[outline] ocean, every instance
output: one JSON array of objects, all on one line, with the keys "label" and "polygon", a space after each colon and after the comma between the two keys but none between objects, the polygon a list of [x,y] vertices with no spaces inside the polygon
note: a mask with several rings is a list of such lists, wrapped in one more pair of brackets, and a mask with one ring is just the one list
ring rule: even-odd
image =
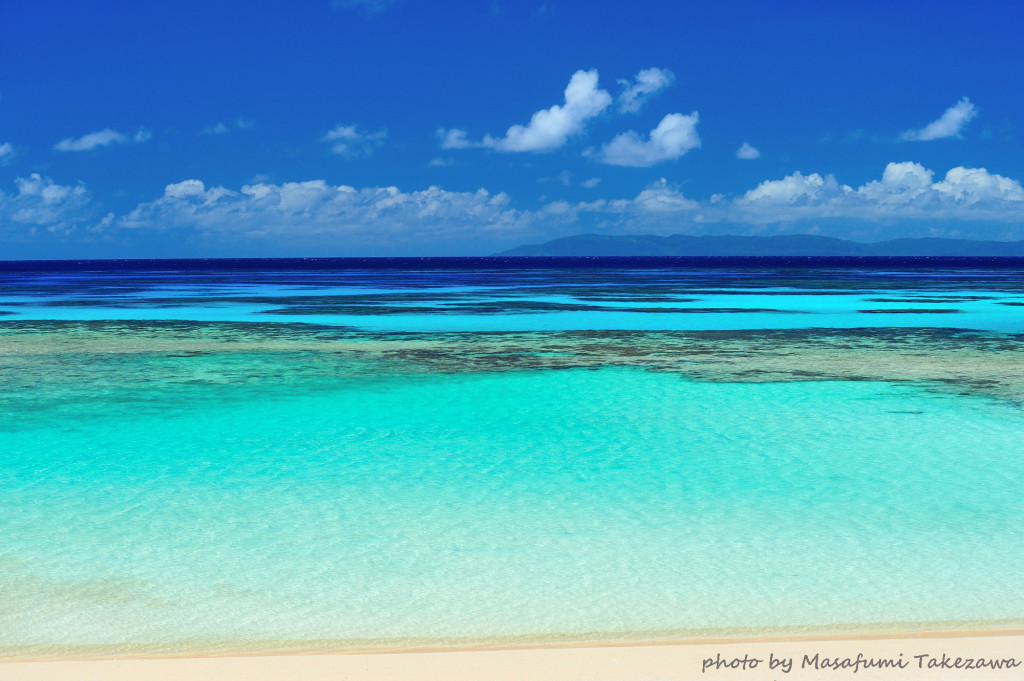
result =
[{"label": "ocean", "polygon": [[423,646],[524,641],[666,639],[773,632],[1008,627],[1024,623],[1024,259],[802,258],[477,258],[0,262],[0,656],[17,656]]}]

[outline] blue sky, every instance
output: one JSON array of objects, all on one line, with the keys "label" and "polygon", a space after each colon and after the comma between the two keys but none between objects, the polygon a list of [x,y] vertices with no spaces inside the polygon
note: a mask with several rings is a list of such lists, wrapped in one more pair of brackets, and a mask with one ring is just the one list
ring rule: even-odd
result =
[{"label": "blue sky", "polygon": [[576,233],[733,234],[815,233],[867,241],[906,236],[1024,239],[1024,40],[1024,4],[1002,2],[657,2],[330,0],[295,2],[97,2],[4,3],[0,10],[0,258],[364,255],[478,255]]}]

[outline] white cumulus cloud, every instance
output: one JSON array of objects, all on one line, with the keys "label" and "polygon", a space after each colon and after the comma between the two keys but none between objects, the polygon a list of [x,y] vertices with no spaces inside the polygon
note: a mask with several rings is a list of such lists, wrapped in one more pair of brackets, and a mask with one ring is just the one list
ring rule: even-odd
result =
[{"label": "white cumulus cloud", "polygon": [[191,179],[165,186],[165,198],[178,199],[193,197],[205,196],[206,190],[203,182],[196,179]]},{"label": "white cumulus cloud", "polygon": [[86,220],[92,215],[91,205],[92,197],[83,184],[69,186],[56,184],[49,178],[33,172],[28,178],[19,177],[14,180],[18,190],[16,195],[10,196],[0,191],[0,225],[22,225],[30,228],[41,227],[52,231],[73,226]]},{"label": "white cumulus cloud", "polygon": [[677,189],[669,185],[665,177],[641,191],[631,202],[632,208],[647,212],[660,213],[699,210],[700,205],[697,201],[687,198]]},{"label": "white cumulus cloud", "polygon": [[612,102],[611,94],[598,87],[598,72],[594,70],[579,70],[573,74],[564,92],[564,104],[537,111],[527,125],[512,125],[500,139],[485,135],[482,145],[506,152],[547,152],[564,146],[569,138],[583,132],[586,123],[604,111]]},{"label": "white cumulus cloud", "polygon": [[978,109],[967,97],[963,97],[960,101],[946,110],[940,118],[920,129],[904,131],[900,136],[901,140],[914,141],[927,141],[953,137],[958,138],[962,136],[962,130],[978,114]]},{"label": "white cumulus cloud", "polygon": [[[849,220],[871,227],[877,238],[947,234],[965,224],[975,224],[963,235],[972,238],[1024,238],[1019,229],[1024,226],[1024,188],[1019,181],[976,168],[957,167],[948,171],[943,179],[936,182],[932,171],[915,162],[888,163],[880,179],[855,187],[841,183],[832,175],[793,173],[779,180],[767,180],[734,199],[717,193],[706,200],[693,200],[662,178],[631,198],[572,203],[557,202],[557,215],[572,226],[569,231],[599,231],[605,233],[702,233],[717,224],[716,230],[731,233],[771,233],[784,227],[786,231],[817,228],[827,220],[848,221],[833,232],[834,236],[849,237]],[[936,228],[935,221],[943,221],[944,227]]]},{"label": "white cumulus cloud", "polygon": [[611,165],[638,167],[649,167],[661,162],[679,158],[692,149],[699,147],[701,143],[696,127],[699,119],[697,111],[687,116],[677,113],[666,115],[645,141],[634,131],[623,132],[603,146],[595,155],[600,162]]},{"label": "white cumulus cloud", "polygon": [[361,156],[370,156],[376,148],[382,145],[387,134],[386,129],[382,128],[374,132],[360,131],[357,126],[339,124],[325,135],[321,140],[330,144],[332,152],[348,158],[355,158]]},{"label": "white cumulus cloud", "polygon": [[500,239],[522,234],[531,225],[532,215],[511,208],[509,197],[503,193],[493,194],[483,189],[473,192],[451,192],[435,186],[420,191],[404,192],[395,187],[371,187],[360,189],[345,185],[333,186],[322,180],[276,184],[258,183],[243,186],[238,190],[207,186],[199,179],[190,179],[166,186],[163,197],[141,204],[115,222],[118,227],[135,230],[192,230],[226,239],[286,239],[291,243],[312,237],[337,245],[369,245],[379,248],[391,242],[399,247],[409,243],[443,244],[461,240],[470,243],[479,239]]},{"label": "white cumulus cloud", "polygon": [[733,202],[730,213],[740,220],[750,222],[766,222],[794,220],[804,217],[833,217],[843,215],[857,199],[850,186],[840,184],[832,175],[823,176],[817,173],[804,175],[798,171],[780,180],[764,181]]},{"label": "white cumulus cloud", "polygon": [[831,175],[794,173],[780,180],[765,181],[731,203],[729,218],[735,220],[760,223],[834,217],[871,220],[904,218],[909,219],[987,220],[1024,222],[1024,189],[1018,181],[978,168],[955,167],[947,172],[943,180],[934,182],[934,172],[914,162],[894,162],[887,165],[880,180],[873,180],[857,188],[840,183]]},{"label": "white cumulus cloud", "polygon": [[687,230],[686,224],[702,219],[703,204],[687,197],[663,178],[644,189],[633,198],[607,200],[603,199],[574,203],[556,202],[545,207],[543,215],[558,215],[558,223],[549,225],[549,229],[561,229],[568,232],[597,231],[604,233],[674,233]]},{"label": "white cumulus cloud", "polygon": [[639,71],[636,75],[633,83],[622,78],[618,82],[624,88],[618,97],[618,106],[620,113],[633,113],[638,112],[645,102],[652,96],[674,82],[675,77],[673,73],[667,69],[650,68]]},{"label": "white cumulus cloud", "polygon": [[[518,209],[506,193],[448,191],[435,185],[415,192],[393,187],[334,186],[322,179],[280,183],[258,181],[236,188],[209,186],[197,177],[166,185],[162,194],[117,217],[111,214],[95,222],[100,210],[83,184],[62,185],[36,173],[16,180],[17,193],[0,193],[0,230],[11,240],[26,240],[52,231],[56,236],[101,232],[108,238],[128,243],[152,243],[160,237],[170,242],[205,244],[229,253],[257,245],[274,252],[294,254],[444,254],[484,252],[580,232],[619,233],[771,233],[816,230],[847,238],[854,228],[875,238],[951,234],[956,230],[972,238],[1024,238],[1024,189],[1020,181],[979,168],[955,167],[940,175],[917,162],[890,162],[878,178],[854,187],[828,174],[795,172],[778,179],[767,180],[733,198],[717,193],[706,199],[691,198],[664,178],[650,185],[631,198],[603,198],[575,203],[556,198],[535,210]],[[580,183],[565,174],[568,186],[594,187],[597,177]]]},{"label": "white cumulus cloud", "polygon": [[881,179],[868,182],[857,189],[857,194],[880,211],[897,209],[901,206],[906,206],[926,196],[933,186],[934,172],[915,162],[891,162],[885,167]]},{"label": "white cumulus cloud", "polygon": [[[990,173],[985,168],[973,168],[957,167],[948,171],[943,180],[932,185],[931,189],[947,204],[963,209],[970,209],[975,207],[995,209],[1006,208],[1024,211],[1024,187],[1017,180]],[[1024,220],[1024,212],[1018,215],[1018,220]]]},{"label": "white cumulus cloud", "polygon": [[752,160],[760,158],[761,155],[759,150],[754,147],[747,142],[744,142],[739,148],[736,153],[736,158],[744,160]]},{"label": "white cumulus cloud", "polygon": [[1009,219],[1024,222],[1024,188],[1019,181],[990,172],[983,168],[954,167],[947,172],[942,180],[934,182],[934,172],[916,163],[904,162],[888,164],[880,181],[869,182],[857,190],[878,212],[911,217],[932,217],[990,219]]}]

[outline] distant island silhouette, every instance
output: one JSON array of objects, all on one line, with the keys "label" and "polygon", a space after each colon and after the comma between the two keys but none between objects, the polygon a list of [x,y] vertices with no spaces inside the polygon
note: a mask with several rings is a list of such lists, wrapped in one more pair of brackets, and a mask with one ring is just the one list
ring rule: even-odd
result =
[{"label": "distant island silhouette", "polygon": [[946,256],[987,256],[1024,257],[1024,241],[1004,241],[934,238],[906,238],[867,243],[814,235],[747,236],[634,235],[622,236],[582,234],[552,240],[538,245],[523,245],[494,255],[501,256]]}]

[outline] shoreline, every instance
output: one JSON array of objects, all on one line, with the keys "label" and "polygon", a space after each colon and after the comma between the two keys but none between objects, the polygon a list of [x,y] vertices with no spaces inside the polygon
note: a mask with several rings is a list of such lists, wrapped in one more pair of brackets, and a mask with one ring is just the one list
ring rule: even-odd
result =
[{"label": "shoreline", "polygon": [[541,634],[466,638],[344,639],[208,642],[194,641],[160,644],[104,644],[0,646],[0,664],[90,661],[200,659],[248,657],[387,655],[608,648],[797,643],[823,641],[839,642],[974,638],[1024,638],[1024,620],[1012,620],[835,625],[830,627],[800,626],[779,627],[570,634]]},{"label": "shoreline", "polygon": [[[503,647],[459,647],[321,651],[131,657],[96,659],[0,660],[0,680],[7,681],[169,681],[186,678],[204,681],[257,678],[267,681],[337,681],[370,681],[376,679],[415,679],[425,681],[645,681],[704,678],[723,680],[763,681],[789,679],[853,678],[874,681],[983,678],[991,680],[1018,679],[1024,666],[1024,629],[964,629],[960,630],[814,634],[715,639],[565,642],[556,644],[519,644]],[[969,661],[985,664],[971,673],[956,667]],[[790,671],[779,667],[788,662]]]}]

